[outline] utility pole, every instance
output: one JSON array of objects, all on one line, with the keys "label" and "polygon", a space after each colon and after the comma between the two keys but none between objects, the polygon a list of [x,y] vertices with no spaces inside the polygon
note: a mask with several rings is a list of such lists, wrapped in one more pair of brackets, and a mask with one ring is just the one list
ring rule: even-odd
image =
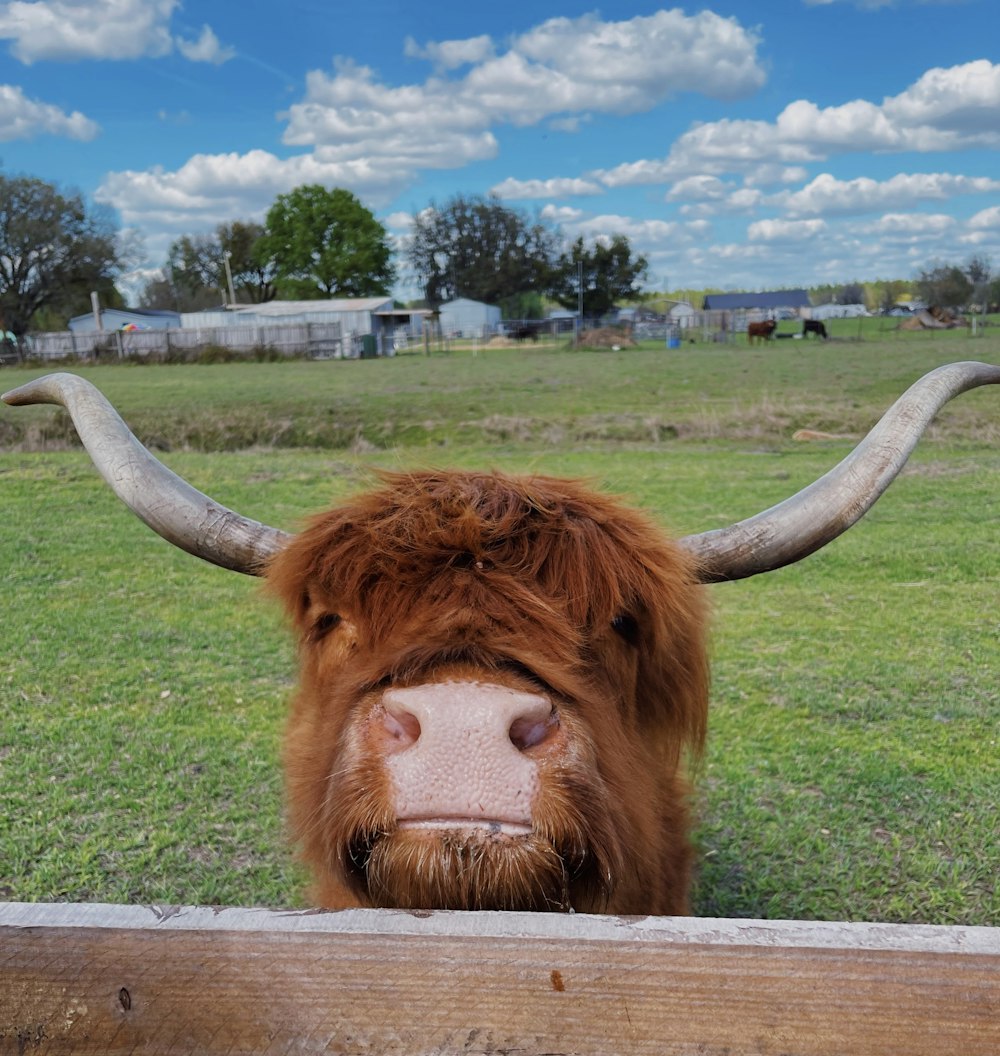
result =
[{"label": "utility pole", "polygon": [[227,249],[224,253],[224,265],[226,277],[229,296],[230,306],[236,306],[236,301],[230,263],[230,259],[232,255]]}]

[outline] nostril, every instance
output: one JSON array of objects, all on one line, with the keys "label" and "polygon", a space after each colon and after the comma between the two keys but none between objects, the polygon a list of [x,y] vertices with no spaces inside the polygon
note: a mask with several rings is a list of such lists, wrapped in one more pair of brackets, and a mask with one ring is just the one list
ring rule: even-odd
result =
[{"label": "nostril", "polygon": [[391,741],[399,748],[405,748],[416,742],[421,736],[421,727],[419,721],[415,715],[399,706],[385,709],[383,717],[383,726]]},{"label": "nostril", "polygon": [[526,717],[520,717],[513,722],[509,729],[509,736],[511,743],[521,752],[545,742],[553,735],[559,724],[556,714],[552,711],[542,719]]}]

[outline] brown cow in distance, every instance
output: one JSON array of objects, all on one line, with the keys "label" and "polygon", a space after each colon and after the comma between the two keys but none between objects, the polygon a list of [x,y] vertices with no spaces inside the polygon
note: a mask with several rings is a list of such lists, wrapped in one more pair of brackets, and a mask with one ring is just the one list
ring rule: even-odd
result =
[{"label": "brown cow in distance", "polygon": [[770,340],[778,324],[773,320],[766,320],[757,322],[750,322],[747,327],[748,343],[753,344],[756,340],[763,341]]},{"label": "brown cow in distance", "polygon": [[961,362],[940,368],[913,384],[846,459],[799,493],[739,523],[670,541],[645,515],[576,482],[538,476],[444,470],[388,474],[380,486],[315,517],[296,537],[248,519],[213,502],[156,461],[89,381],[65,373],[39,378],[4,396],[12,404],[55,402],[67,408],[90,455],[116,494],[159,535],[204,560],[248,574],[265,575],[291,615],[299,641],[300,676],[286,731],[284,762],[293,832],[314,875],[314,901],[326,907],[389,906],[428,909],[582,910],[632,914],[687,912],[691,860],[684,763],[701,749],[708,715],[703,584],[744,578],[795,562],[825,545],[863,516],[903,466],[923,429],[951,397],[979,385],[1000,384],[1000,366]]}]

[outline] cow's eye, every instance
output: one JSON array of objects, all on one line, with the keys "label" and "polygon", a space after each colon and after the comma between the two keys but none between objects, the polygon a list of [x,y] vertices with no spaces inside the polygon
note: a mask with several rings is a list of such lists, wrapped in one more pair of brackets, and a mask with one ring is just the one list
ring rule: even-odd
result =
[{"label": "cow's eye", "polygon": [[612,620],[611,625],[614,631],[626,642],[632,646],[637,646],[639,642],[639,629],[637,620],[632,616],[628,614],[620,614]]},{"label": "cow's eye", "polygon": [[334,613],[324,613],[315,620],[311,629],[311,635],[314,641],[322,638],[337,626],[341,621],[341,615]]}]

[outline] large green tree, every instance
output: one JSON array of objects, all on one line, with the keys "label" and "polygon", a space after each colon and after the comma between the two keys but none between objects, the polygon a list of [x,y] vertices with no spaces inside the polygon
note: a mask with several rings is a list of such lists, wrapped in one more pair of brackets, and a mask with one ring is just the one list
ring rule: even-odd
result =
[{"label": "large green tree", "polygon": [[427,302],[436,305],[462,297],[502,306],[518,315],[524,310],[519,295],[546,288],[557,243],[557,234],[549,228],[518,211],[505,207],[497,197],[467,197],[458,195],[440,207],[433,205],[416,216],[407,251],[408,261],[423,287]]},{"label": "large green tree", "polygon": [[0,327],[20,336],[27,332],[40,312],[46,311],[48,318],[64,318],[89,310],[91,291],[97,291],[106,305],[119,299],[114,283],[124,264],[117,226],[108,212],[89,207],[78,193],[61,193],[55,185],[30,176],[8,176],[0,173]]},{"label": "large green tree", "polygon": [[550,291],[555,300],[566,308],[575,309],[579,306],[582,281],[583,315],[593,319],[604,315],[621,301],[638,300],[641,296],[641,284],[647,273],[648,263],[645,257],[633,254],[628,237],[616,233],[607,241],[597,240],[589,249],[581,236],[558,257],[553,274]]},{"label": "large green tree", "polygon": [[361,297],[387,293],[395,278],[391,245],[385,228],[353,194],[341,188],[328,189],[320,185],[305,185],[278,197],[267,214],[264,234],[259,243],[259,252],[273,266],[279,293],[286,297],[310,299],[334,296]]}]

